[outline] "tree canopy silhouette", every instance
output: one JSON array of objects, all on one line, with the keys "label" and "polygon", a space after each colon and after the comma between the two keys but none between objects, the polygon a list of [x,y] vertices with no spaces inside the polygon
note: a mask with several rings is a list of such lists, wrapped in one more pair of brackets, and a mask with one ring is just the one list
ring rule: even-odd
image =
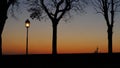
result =
[{"label": "tree canopy silhouette", "polygon": [[113,33],[113,29],[115,21],[115,16],[118,11],[119,13],[120,5],[120,0],[92,0],[92,5],[96,8],[94,9],[98,12],[96,13],[101,13],[103,15],[107,25],[108,29],[107,28],[108,36],[108,53],[110,53],[111,55],[112,51],[112,45],[113,47],[112,43]]},{"label": "tree canopy silhouette", "polygon": [[29,10],[27,11],[31,12],[30,18],[31,17],[33,19],[35,18],[39,20],[43,19],[47,17],[51,20],[52,24],[53,31],[53,35],[52,38],[53,36],[52,43],[52,54],[55,54],[53,55],[57,54],[57,25],[58,25],[60,20],[67,15],[72,14],[75,12],[79,11],[79,12],[83,11],[84,4],[86,3],[85,0],[27,0],[29,1],[29,5],[31,6]]},{"label": "tree canopy silhouette", "polygon": [[6,21],[8,17],[7,14],[8,10],[11,5],[14,6],[12,5],[18,4],[17,1],[18,0],[0,0],[0,55],[2,55],[2,34],[4,27]]}]

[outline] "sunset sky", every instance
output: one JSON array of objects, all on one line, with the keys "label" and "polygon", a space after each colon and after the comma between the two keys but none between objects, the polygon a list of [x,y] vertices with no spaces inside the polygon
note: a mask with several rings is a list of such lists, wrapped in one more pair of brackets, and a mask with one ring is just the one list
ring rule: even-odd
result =
[{"label": "sunset sky", "polygon": [[[107,28],[106,23],[103,16],[99,14],[96,14],[96,13],[91,6],[85,9],[87,13],[86,14],[84,13],[74,15],[73,18],[69,19],[68,22],[64,22],[63,20],[60,21],[58,25],[58,31],[57,46],[58,54],[65,53],[94,53],[94,52],[98,46],[99,50],[99,53],[106,53],[108,49],[107,38]],[[12,17],[8,12],[8,18],[6,22],[2,36],[3,41],[2,46],[3,50],[3,54],[11,55],[12,54],[25,54],[26,50],[26,33],[25,20],[28,19],[30,20],[31,24],[30,23],[29,34],[29,54],[51,54],[52,52],[52,24],[50,20],[48,19],[40,21],[36,20],[37,19],[33,20],[29,18],[29,14],[26,9],[24,5],[23,4],[15,13],[16,18]],[[115,22],[116,20],[113,32],[113,52],[120,52],[120,14],[116,17]]]}]

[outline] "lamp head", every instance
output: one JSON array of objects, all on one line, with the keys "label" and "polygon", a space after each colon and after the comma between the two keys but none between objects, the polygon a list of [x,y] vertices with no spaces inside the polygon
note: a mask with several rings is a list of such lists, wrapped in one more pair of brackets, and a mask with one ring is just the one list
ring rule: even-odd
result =
[{"label": "lamp head", "polygon": [[27,19],[25,22],[25,27],[28,28],[30,27],[30,21]]}]

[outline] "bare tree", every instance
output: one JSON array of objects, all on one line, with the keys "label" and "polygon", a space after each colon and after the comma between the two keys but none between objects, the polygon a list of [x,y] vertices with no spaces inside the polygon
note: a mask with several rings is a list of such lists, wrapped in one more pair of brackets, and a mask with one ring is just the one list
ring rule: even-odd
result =
[{"label": "bare tree", "polygon": [[107,28],[108,36],[108,53],[110,53],[111,55],[112,51],[112,43],[113,33],[113,29],[115,21],[115,16],[118,11],[119,11],[120,7],[120,0],[93,0],[92,3],[94,5],[95,9],[97,12],[97,13],[101,13],[103,15],[107,25],[108,29]]},{"label": "bare tree", "polygon": [[53,36],[52,45],[52,54],[56,55],[57,53],[57,25],[58,25],[60,20],[68,14],[68,15],[73,14],[75,13],[73,12],[79,11],[83,11],[83,6],[85,5],[83,5],[85,2],[85,0],[28,0],[31,7],[29,10],[29,12],[31,12],[30,18],[31,17],[33,19],[35,18],[39,20],[43,19],[47,17],[51,20],[52,24],[53,31],[53,35],[52,38]]},{"label": "bare tree", "polygon": [[8,17],[7,14],[8,10],[10,6],[15,4],[17,1],[18,0],[0,0],[0,55],[2,55],[2,34],[4,27],[6,21]]}]

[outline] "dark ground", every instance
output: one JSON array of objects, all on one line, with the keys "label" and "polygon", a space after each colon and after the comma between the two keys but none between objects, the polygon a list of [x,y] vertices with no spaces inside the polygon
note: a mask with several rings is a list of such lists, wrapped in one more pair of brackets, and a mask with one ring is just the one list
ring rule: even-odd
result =
[{"label": "dark ground", "polygon": [[0,57],[0,68],[7,67],[33,67],[48,68],[54,67],[55,68],[106,68],[110,67],[115,68],[120,68],[120,53],[109,54],[105,53],[100,53],[102,54],[61,54],[55,55],[47,54],[31,55],[4,55]]}]

